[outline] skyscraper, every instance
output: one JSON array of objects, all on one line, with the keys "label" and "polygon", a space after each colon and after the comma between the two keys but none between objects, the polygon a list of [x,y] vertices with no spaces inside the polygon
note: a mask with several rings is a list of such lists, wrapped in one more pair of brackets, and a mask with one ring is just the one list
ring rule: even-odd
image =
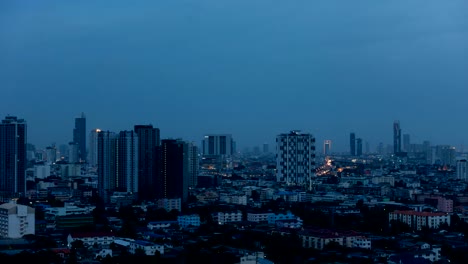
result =
[{"label": "skyscraper", "polygon": [[159,165],[158,184],[158,198],[181,198],[182,202],[186,202],[188,197],[189,183],[189,165],[188,144],[182,140],[170,139],[163,139],[157,153]]},{"label": "skyscraper", "polygon": [[24,196],[26,192],[26,179],[25,175],[26,165],[27,126],[25,121],[14,116],[6,116],[0,125],[0,195],[6,197],[17,197]]},{"label": "skyscraper", "polygon": [[357,147],[356,151],[356,155],[358,156],[362,156],[362,140],[363,139],[360,138],[356,139],[356,147]]},{"label": "skyscraper", "polygon": [[468,164],[466,159],[461,159],[456,161],[456,178],[461,180],[466,181],[468,180]]},{"label": "skyscraper", "polygon": [[276,139],[277,145],[277,154],[276,158],[277,162],[277,181],[285,183],[289,185],[302,186],[310,188],[311,181],[315,174],[315,138],[310,134],[304,134],[297,131],[290,131],[292,132],[278,135]]},{"label": "skyscraper", "polygon": [[138,153],[138,138],[137,134],[133,131],[121,131],[119,134],[117,144],[117,162],[118,160],[116,180],[117,180],[116,186],[116,190],[122,192],[133,194],[135,198],[137,198],[138,190],[138,164],[139,158]]},{"label": "skyscraper", "polygon": [[227,156],[235,154],[235,143],[230,134],[211,134],[209,135],[205,135],[204,140],[203,138],[202,145],[203,155],[218,156]]},{"label": "skyscraper", "polygon": [[78,149],[79,161],[85,161],[86,159],[86,118],[83,112],[80,117],[75,118],[75,127],[73,131],[73,142],[77,143],[78,145]]},{"label": "skyscraper", "polygon": [[138,163],[139,183],[139,199],[146,200],[151,200],[156,198],[157,182],[156,180],[158,172],[156,156],[156,149],[160,144],[160,130],[157,128],[155,128],[151,125],[135,125],[134,130],[138,137],[139,165]]},{"label": "skyscraper", "polygon": [[189,188],[193,188],[197,186],[198,184],[198,179],[199,163],[198,148],[192,141],[191,143],[187,143],[188,145],[188,154],[189,172],[188,170],[189,176],[189,181],[188,186]]},{"label": "skyscraper", "polygon": [[99,194],[104,200],[104,201],[108,202],[111,195],[116,188],[116,183],[117,157],[116,153],[117,149],[117,136],[114,132],[106,131],[99,131],[98,134],[98,190]]},{"label": "skyscraper", "polygon": [[396,155],[400,153],[401,151],[401,131],[400,124],[398,120],[395,120],[393,124],[393,142],[394,154]]},{"label": "skyscraper", "polygon": [[324,140],[323,153],[325,156],[330,155],[331,152],[332,142],[331,140]]},{"label": "skyscraper", "polygon": [[356,154],[356,142],[355,133],[350,133],[350,154],[351,156],[355,156]]},{"label": "skyscraper", "polygon": [[98,139],[97,141],[98,133],[102,130],[98,129],[94,129],[90,131],[89,136],[88,156],[88,164],[93,167],[97,165],[98,145]]},{"label": "skyscraper", "polygon": [[71,163],[77,163],[80,161],[79,156],[79,147],[78,143],[74,142],[70,142],[69,145],[69,149],[68,162]]},{"label": "skyscraper", "polygon": [[100,131],[98,134],[98,188],[99,194],[103,197],[104,201],[108,202],[111,195],[116,191],[131,194],[136,198],[138,193],[138,138],[135,132],[131,131],[122,131],[118,134],[107,131]]}]

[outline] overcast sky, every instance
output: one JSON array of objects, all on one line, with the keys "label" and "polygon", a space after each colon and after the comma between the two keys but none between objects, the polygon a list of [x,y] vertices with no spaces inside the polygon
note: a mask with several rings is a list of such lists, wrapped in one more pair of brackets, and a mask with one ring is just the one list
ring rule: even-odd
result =
[{"label": "overcast sky", "polygon": [[152,124],[160,128],[162,138],[181,138],[199,143],[204,133],[232,133],[240,148],[269,143],[273,146],[276,135],[291,130],[300,130],[316,135],[319,151],[324,139],[333,139],[333,150],[347,151],[350,131],[369,142],[373,151],[379,142],[392,144],[392,123],[399,119],[403,133],[409,133],[414,144],[428,139],[434,144],[452,144],[458,148],[468,142],[468,0],[292,0],[152,0],[64,1],[36,0],[22,1],[0,0],[0,117],[15,115],[28,121],[28,141],[41,148],[53,142],[60,144],[71,142],[75,117],[85,111],[88,130],[99,128],[112,131],[129,130],[136,124]]}]

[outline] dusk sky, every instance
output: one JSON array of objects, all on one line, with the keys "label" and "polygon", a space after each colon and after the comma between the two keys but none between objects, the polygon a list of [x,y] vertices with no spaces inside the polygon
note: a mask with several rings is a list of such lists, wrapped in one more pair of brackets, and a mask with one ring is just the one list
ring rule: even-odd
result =
[{"label": "dusk sky", "polygon": [[400,120],[402,133],[409,133],[413,144],[428,139],[434,144],[468,145],[468,0],[303,0],[286,1],[272,0],[157,0],[69,1],[33,0],[25,1],[3,0],[0,4],[0,119],[9,114],[24,118],[28,124],[28,141],[42,148],[54,142],[60,145],[71,141],[75,118],[83,111],[87,117],[87,129],[99,128],[112,131],[131,130],[135,124],[151,124],[160,128],[162,138],[182,138],[199,144],[204,133],[231,133],[241,149],[268,142],[272,150],[276,134],[297,130],[314,134],[321,152],[323,139],[332,139],[334,151],[347,151],[350,131],[369,142],[373,151],[379,142],[391,145],[393,120]]}]

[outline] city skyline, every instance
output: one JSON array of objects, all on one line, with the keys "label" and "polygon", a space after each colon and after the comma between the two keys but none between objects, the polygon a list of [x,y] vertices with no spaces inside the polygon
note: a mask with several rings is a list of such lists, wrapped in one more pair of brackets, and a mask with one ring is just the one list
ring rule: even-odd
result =
[{"label": "city skyline", "polygon": [[347,2],[339,1],[300,1],[296,3],[240,0],[236,2],[204,0],[165,3],[150,1],[131,3],[124,1],[100,2],[83,2],[69,3],[45,0],[40,3],[7,1],[0,3],[0,88],[0,116],[19,116],[28,122],[28,141],[43,149],[54,142],[58,145],[72,141],[73,120],[81,111],[86,114],[88,132],[96,128],[114,131],[129,130],[136,124],[151,124],[161,129],[161,138],[180,138],[200,144],[204,134],[233,134],[239,150],[267,143],[273,147],[275,137],[284,131],[299,130],[313,134],[320,143],[326,138],[333,141],[333,151],[349,152],[349,133],[354,132],[375,151],[379,143],[392,144],[391,124],[395,119],[401,122],[402,134],[411,134],[411,142],[429,141],[433,144],[448,144],[460,149],[468,140],[468,125],[463,122],[468,106],[464,100],[468,95],[468,52],[468,2],[460,0],[447,2],[418,0],[409,2],[401,0],[379,3],[369,0]]}]

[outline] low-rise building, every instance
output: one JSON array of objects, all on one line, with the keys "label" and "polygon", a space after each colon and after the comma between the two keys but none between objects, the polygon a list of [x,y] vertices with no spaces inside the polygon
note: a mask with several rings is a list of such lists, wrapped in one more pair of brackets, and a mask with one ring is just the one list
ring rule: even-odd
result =
[{"label": "low-rise building", "polygon": [[432,228],[437,229],[441,224],[445,223],[450,226],[450,216],[448,213],[438,212],[427,212],[405,211],[395,211],[390,213],[389,214],[389,221],[391,226],[392,220],[400,221],[408,225],[412,228],[416,230],[420,230],[424,227]]},{"label": "low-rise building", "polygon": [[235,212],[219,212],[212,214],[213,221],[219,224],[219,225],[223,225],[226,223],[234,222],[238,222],[242,221],[242,213],[241,211],[237,211]]},{"label": "low-rise building", "polygon": [[162,208],[169,212],[169,211],[176,210],[180,212],[181,210],[181,200],[180,198],[176,198],[172,199],[165,198],[163,199],[159,199],[157,202],[157,204],[158,208]]},{"label": "low-rise building", "polygon": [[191,215],[186,215],[178,216],[177,222],[181,228],[186,228],[190,226],[197,227],[201,226],[200,225],[200,217],[198,214],[195,214]]},{"label": "low-rise building", "polygon": [[68,247],[71,247],[73,242],[77,240],[81,240],[85,246],[90,247],[96,245],[100,246],[105,247],[109,246],[115,239],[115,237],[113,233],[105,232],[90,232],[88,233],[77,233],[69,234],[67,238]]},{"label": "low-rise building", "polygon": [[171,228],[170,227],[175,225],[178,224],[178,221],[152,221],[154,222],[150,222],[147,224],[147,228],[150,230],[161,229]]},{"label": "low-rise building", "polygon": [[337,231],[323,229],[313,230],[308,229],[300,232],[299,235],[302,241],[302,246],[306,248],[312,248],[320,250],[323,250],[326,245],[332,242],[336,243],[341,246],[352,248],[371,249],[371,240],[361,234],[353,231],[343,232],[335,232]]},{"label": "low-rise building", "polygon": [[0,237],[7,238],[20,238],[28,234],[35,234],[35,212],[34,208],[24,205],[17,204],[13,201],[11,202],[0,205]]},{"label": "low-rise building", "polygon": [[266,222],[268,221],[268,217],[274,213],[247,213],[247,221],[259,223],[262,222]]},{"label": "low-rise building", "polygon": [[142,250],[145,254],[146,255],[150,256],[154,256],[158,251],[160,255],[164,254],[164,247],[163,245],[159,245],[148,241],[142,240],[135,240],[130,242],[129,247],[129,251],[132,255],[133,254],[137,253],[138,249]]}]

